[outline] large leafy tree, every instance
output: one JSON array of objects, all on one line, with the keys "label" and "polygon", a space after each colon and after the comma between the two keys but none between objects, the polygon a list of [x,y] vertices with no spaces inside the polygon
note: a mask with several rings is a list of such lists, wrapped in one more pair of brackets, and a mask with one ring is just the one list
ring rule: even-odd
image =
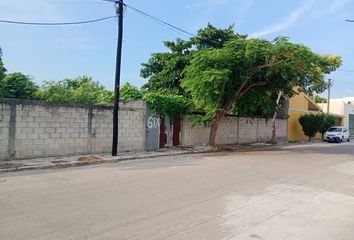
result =
[{"label": "large leafy tree", "polygon": [[33,99],[35,98],[38,87],[30,77],[18,72],[13,72],[15,73],[10,73],[1,79],[0,80],[0,97],[5,98],[29,99]]},{"label": "large leafy tree", "polygon": [[184,69],[189,63],[191,55],[191,43],[180,39],[178,39],[174,42],[168,41],[164,42],[164,44],[169,50],[169,52],[153,53],[147,63],[142,63],[142,68],[140,74],[143,78],[149,78],[149,82],[142,87],[145,89],[151,91],[159,91],[171,93],[176,94],[183,94],[183,90],[180,85],[180,81],[184,78]]},{"label": "large leafy tree", "polygon": [[84,76],[74,79],[65,79],[61,81],[57,82],[53,81],[45,81],[42,85],[37,95],[39,99],[50,102],[68,102],[86,104],[90,104],[109,103],[113,101],[113,92],[108,90],[97,82],[93,81],[91,77]]},{"label": "large leafy tree", "polygon": [[326,55],[322,56],[313,52],[308,48],[302,45],[290,43],[286,37],[279,37],[274,40],[275,47],[275,54],[278,56],[284,56],[286,57],[277,62],[277,69],[272,73],[274,80],[270,86],[270,91],[272,96],[267,99],[273,99],[275,106],[272,121],[272,140],[276,141],[276,119],[278,112],[281,107],[280,105],[281,99],[287,99],[300,92],[304,92],[310,95],[314,92],[319,93],[323,92],[328,86],[328,85],[324,78],[324,74],[328,74],[340,67],[342,61],[340,56]]},{"label": "large leafy tree", "polygon": [[214,146],[217,130],[221,121],[224,117],[232,108],[235,103],[241,100],[244,96],[252,91],[268,91],[272,95],[276,95],[276,99],[285,93],[289,95],[294,94],[293,89],[297,87],[305,91],[311,91],[318,90],[325,87],[324,74],[336,68],[330,59],[315,53],[310,49],[302,45],[290,43],[287,38],[278,38],[273,41],[254,39],[236,38],[225,43],[223,47],[218,49],[212,48],[201,50],[193,54],[193,58],[190,65],[186,68],[186,76],[182,83],[183,88],[191,95],[196,107],[203,110],[206,114],[204,120],[211,121],[211,127],[208,144]]},{"label": "large leafy tree", "polygon": [[227,41],[236,38],[245,38],[245,36],[236,34],[234,33],[232,25],[225,29],[219,29],[210,24],[209,24],[204,28],[199,30],[196,36],[186,41],[179,39],[175,41],[167,41],[163,43],[168,50],[167,52],[153,53],[147,63],[143,63],[140,75],[144,78],[149,79],[147,84],[142,87],[147,90],[154,91],[165,92],[169,94],[185,95],[185,91],[181,86],[181,81],[185,76],[185,69],[190,63],[190,61],[194,53],[200,50],[212,48],[222,48]]}]

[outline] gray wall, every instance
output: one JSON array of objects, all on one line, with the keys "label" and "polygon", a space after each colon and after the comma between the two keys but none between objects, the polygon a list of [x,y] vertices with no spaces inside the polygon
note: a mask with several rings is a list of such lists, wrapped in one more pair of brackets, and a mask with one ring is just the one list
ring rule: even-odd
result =
[{"label": "gray wall", "polygon": [[[39,157],[94,153],[107,153],[111,152],[112,130],[112,115],[113,107],[105,105],[99,106],[89,106],[73,104],[51,104],[37,101],[0,99],[0,160],[9,159],[21,159]],[[131,151],[158,148],[159,138],[159,121],[150,114],[144,101],[131,101],[120,105],[119,118],[119,151]],[[216,144],[234,144],[256,142],[265,142],[271,138],[271,122],[261,118],[249,118],[227,117],[221,122],[217,135]],[[210,128],[199,125],[193,126],[192,121],[188,120],[189,116],[185,116],[181,128],[181,145],[188,146],[207,143]],[[287,120],[277,119],[277,137],[287,139]],[[152,129],[148,127],[152,124],[155,130],[152,135]],[[149,121],[149,117],[153,119],[153,124]]]},{"label": "gray wall", "polygon": [[[20,100],[0,99],[0,159],[23,158],[77,154],[111,152],[112,130],[112,106],[88,106],[73,104],[52,104],[36,101]],[[119,151],[123,151],[144,150],[145,111],[146,107],[144,101],[133,101],[121,105],[119,113]]]},{"label": "gray wall", "polygon": [[[272,128],[271,125],[271,120],[267,121],[266,119],[262,118],[227,117],[221,121],[217,134],[216,141],[217,144],[237,144],[257,142],[265,142],[271,139]],[[185,146],[189,146],[202,144],[206,144],[208,141],[210,127],[206,127],[200,124],[193,126],[193,121],[187,119],[194,116],[185,116],[183,122],[181,132],[181,144]],[[287,119],[277,119],[276,126],[277,138],[285,140],[287,139]]]}]

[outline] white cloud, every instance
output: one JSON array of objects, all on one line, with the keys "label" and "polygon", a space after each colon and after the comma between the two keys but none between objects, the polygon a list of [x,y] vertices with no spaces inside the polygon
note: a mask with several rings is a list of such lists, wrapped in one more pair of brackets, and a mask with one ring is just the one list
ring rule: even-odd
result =
[{"label": "white cloud", "polygon": [[283,19],[279,22],[265,29],[258,32],[253,33],[248,36],[251,38],[253,38],[267,35],[278,32],[289,27],[295,23],[306,11],[310,9],[310,7],[314,4],[314,0],[306,0],[305,2],[293,11],[284,19]]}]

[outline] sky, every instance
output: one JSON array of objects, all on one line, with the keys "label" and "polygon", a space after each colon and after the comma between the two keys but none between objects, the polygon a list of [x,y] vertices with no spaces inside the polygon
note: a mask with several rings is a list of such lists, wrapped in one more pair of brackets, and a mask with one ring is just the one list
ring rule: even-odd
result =
[{"label": "sky", "polygon": [[[126,3],[192,33],[210,23],[221,29],[235,23],[235,31],[249,36],[271,40],[278,36],[288,36],[291,42],[304,44],[320,54],[340,54],[344,61],[341,69],[326,77],[332,78],[331,99],[354,95],[354,23],[346,22],[345,19],[354,19],[354,0],[190,0],[169,1],[157,0],[142,1],[136,0],[125,0]],[[9,72],[22,72],[33,77],[38,84],[45,80],[59,80],[87,75],[112,90],[114,84],[115,61],[117,37],[117,19],[110,19],[98,23],[70,26],[29,26],[0,23],[0,46],[3,52],[4,63]],[[124,14],[124,27],[121,83],[129,82],[137,86],[142,85],[148,81],[139,76],[141,65],[149,59],[151,53],[165,51],[163,40],[187,39],[185,35],[171,30],[127,8]],[[87,20],[115,15],[114,4],[100,0],[0,0],[0,20],[39,22],[66,22]],[[327,96],[326,91],[320,96]]]}]

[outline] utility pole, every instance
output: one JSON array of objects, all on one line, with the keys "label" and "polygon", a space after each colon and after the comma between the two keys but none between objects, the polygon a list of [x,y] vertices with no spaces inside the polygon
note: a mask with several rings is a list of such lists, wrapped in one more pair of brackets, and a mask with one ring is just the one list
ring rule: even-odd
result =
[{"label": "utility pole", "polygon": [[119,90],[120,86],[121,64],[122,43],[123,35],[123,0],[120,0],[115,2],[116,6],[116,11],[118,18],[118,40],[117,44],[116,63],[115,81],[114,92],[114,101],[113,122],[113,129],[112,150],[112,156],[117,156],[118,140],[118,131],[119,109],[119,102],[120,94]]},{"label": "utility pole", "polygon": [[327,114],[329,114],[330,106],[330,93],[331,83],[331,79],[328,79],[328,89],[327,104]]}]

